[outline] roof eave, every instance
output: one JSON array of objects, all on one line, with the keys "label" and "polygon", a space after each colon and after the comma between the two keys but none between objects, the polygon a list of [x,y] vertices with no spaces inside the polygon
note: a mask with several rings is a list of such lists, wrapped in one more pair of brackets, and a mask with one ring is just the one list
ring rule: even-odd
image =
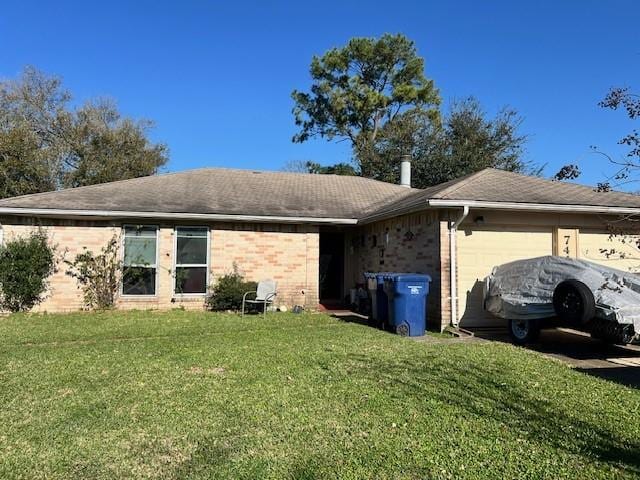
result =
[{"label": "roof eave", "polygon": [[210,214],[171,212],[151,212],[98,210],[30,208],[0,207],[0,215],[9,215],[60,218],[93,219],[118,219],[122,218],[129,219],[133,218],[155,220],[187,220],[210,221],[245,222],[268,223],[291,223],[349,225],[356,225],[357,219],[353,218],[341,218],[294,216],[245,215],[231,214]]},{"label": "roof eave", "polygon": [[444,208],[466,207],[473,208],[505,210],[569,213],[592,213],[626,215],[640,214],[640,207],[629,207],[586,205],[556,204],[532,203],[501,202],[489,201],[466,200],[430,199],[426,202],[429,207]]},{"label": "roof eave", "polygon": [[430,208],[426,201],[422,201],[422,202],[405,207],[384,212],[385,213],[376,213],[360,218],[357,223],[360,225],[370,224],[375,222],[384,220],[395,217],[399,215],[403,215],[418,212]]},{"label": "roof eave", "polygon": [[384,220],[400,215],[408,214],[426,210],[430,208],[462,208],[466,206],[470,208],[540,212],[573,213],[608,214],[615,215],[633,215],[640,214],[640,207],[628,207],[581,205],[555,204],[500,202],[469,200],[431,199],[427,199],[423,202],[379,214],[373,214],[359,219],[357,223],[363,225]]}]

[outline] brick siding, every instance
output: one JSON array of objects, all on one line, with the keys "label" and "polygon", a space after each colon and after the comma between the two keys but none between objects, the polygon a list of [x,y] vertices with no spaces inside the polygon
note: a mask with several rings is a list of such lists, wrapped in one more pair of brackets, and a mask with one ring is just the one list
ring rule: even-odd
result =
[{"label": "brick siding", "polygon": [[359,228],[350,233],[347,238],[347,245],[351,254],[348,258],[351,264],[346,270],[351,273],[346,283],[350,285],[363,282],[363,272],[389,271],[407,273],[426,273],[432,277],[428,302],[428,328],[440,330],[450,322],[447,314],[450,310],[448,295],[448,263],[449,255],[447,222],[440,220],[438,212],[422,212],[373,223]]},{"label": "brick siding", "polygon": [[[210,267],[210,284],[223,275],[232,271],[235,264],[248,280],[275,279],[278,283],[278,305],[305,305],[308,309],[317,307],[318,295],[319,232],[317,227],[304,225],[269,224],[215,223],[209,225],[211,238]],[[78,288],[77,281],[65,273],[67,269],[62,259],[70,260],[86,249],[97,252],[115,235],[121,235],[122,222],[96,222],[65,220],[40,220],[16,217],[1,218],[4,241],[27,234],[39,226],[45,229],[59,257],[58,270],[50,278],[50,287],[44,302],[37,307],[35,311],[59,312],[83,309],[82,291]],[[158,279],[156,295],[152,297],[119,296],[116,307],[126,309],[167,309],[179,306],[195,309],[203,309],[203,297],[180,297],[173,294],[174,278],[174,225],[160,224],[158,236]]]}]

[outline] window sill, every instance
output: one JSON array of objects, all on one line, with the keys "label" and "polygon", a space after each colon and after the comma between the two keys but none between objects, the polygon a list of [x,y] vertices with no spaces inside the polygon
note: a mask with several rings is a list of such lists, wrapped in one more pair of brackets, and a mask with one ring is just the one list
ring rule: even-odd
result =
[{"label": "window sill", "polygon": [[183,294],[181,295],[175,294],[171,299],[172,302],[195,301],[204,301],[206,298],[207,294]]},{"label": "window sill", "polygon": [[158,295],[120,295],[119,299],[125,301],[143,301],[156,300],[158,299]]}]

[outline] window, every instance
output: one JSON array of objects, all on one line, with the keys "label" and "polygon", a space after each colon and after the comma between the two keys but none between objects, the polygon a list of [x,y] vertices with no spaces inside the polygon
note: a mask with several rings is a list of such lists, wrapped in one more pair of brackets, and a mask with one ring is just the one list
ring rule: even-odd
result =
[{"label": "window", "polygon": [[205,227],[176,227],[175,254],[175,286],[174,290],[176,294],[205,294],[207,290],[208,280],[209,240],[209,230]]},{"label": "window", "polygon": [[124,248],[123,295],[155,295],[157,283],[157,227],[153,226],[125,226],[124,231]]}]

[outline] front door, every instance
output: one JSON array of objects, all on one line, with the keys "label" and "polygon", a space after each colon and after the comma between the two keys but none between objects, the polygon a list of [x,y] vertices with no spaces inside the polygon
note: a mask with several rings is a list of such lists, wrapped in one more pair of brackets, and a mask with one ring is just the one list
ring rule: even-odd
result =
[{"label": "front door", "polygon": [[320,298],[321,302],[341,302],[343,298],[344,254],[344,235],[340,232],[320,232],[320,239],[319,280]]}]

